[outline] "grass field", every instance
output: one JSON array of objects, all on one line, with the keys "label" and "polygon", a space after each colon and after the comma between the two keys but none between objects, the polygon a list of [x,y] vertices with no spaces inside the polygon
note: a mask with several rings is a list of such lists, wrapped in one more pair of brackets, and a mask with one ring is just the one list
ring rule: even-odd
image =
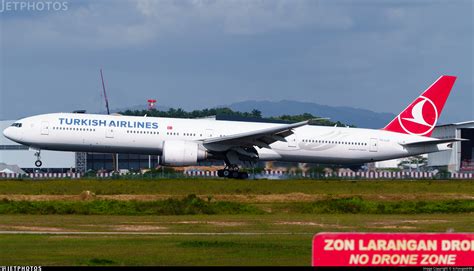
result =
[{"label": "grass field", "polygon": [[33,195],[37,194],[62,195],[76,195],[86,190],[92,191],[98,195],[137,194],[152,194],[181,195],[196,194],[200,195],[215,194],[259,194],[263,195],[297,193],[313,194],[350,195],[417,194],[463,194],[474,195],[474,186],[472,181],[457,181],[451,180],[447,181],[433,180],[427,181],[393,180],[378,181],[360,180],[356,181],[318,180],[232,180],[224,179],[220,180],[214,179],[179,179],[167,180],[160,179],[156,180],[46,180],[0,181],[0,194],[24,194]]},{"label": "grass field", "polygon": [[[471,230],[474,223],[474,216],[465,214],[409,215],[344,215],[278,215],[260,216],[256,215],[210,216],[197,215],[193,216],[112,216],[10,215],[2,216],[2,230],[21,230],[54,232],[62,230],[76,232],[109,232],[109,234],[91,235],[73,235],[69,234],[55,235],[0,235],[0,261],[2,265],[29,264],[40,265],[310,265],[311,242],[313,234],[324,231],[439,232],[451,231],[464,232]],[[160,233],[228,233],[229,235],[131,235],[137,232]],[[264,233],[268,235],[232,235],[233,233]],[[112,235],[117,232],[128,232],[132,234]]]},{"label": "grass field", "polygon": [[[474,228],[474,183],[467,181],[319,181],[301,180],[253,181],[186,179],[187,180],[125,181],[118,180],[0,181],[0,265],[250,265],[309,265],[311,258],[311,239],[315,233],[326,231],[387,232],[472,232]],[[97,196],[84,198],[79,195],[86,190],[93,192]]]}]

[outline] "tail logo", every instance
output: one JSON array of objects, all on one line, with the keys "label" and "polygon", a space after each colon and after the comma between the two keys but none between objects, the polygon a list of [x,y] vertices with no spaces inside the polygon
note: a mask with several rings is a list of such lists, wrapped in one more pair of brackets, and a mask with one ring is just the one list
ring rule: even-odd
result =
[{"label": "tail logo", "polygon": [[413,104],[412,102],[411,111],[409,107],[403,113],[398,116],[398,120],[402,128],[406,133],[414,135],[424,135],[432,131],[434,128],[438,119],[438,112],[436,107],[434,103],[428,97],[420,96]]}]

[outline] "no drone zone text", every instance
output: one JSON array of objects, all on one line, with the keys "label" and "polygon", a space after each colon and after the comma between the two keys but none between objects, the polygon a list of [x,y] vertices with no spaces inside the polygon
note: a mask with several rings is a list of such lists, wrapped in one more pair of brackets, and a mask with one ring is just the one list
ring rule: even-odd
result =
[{"label": "no drone zone text", "polygon": [[469,233],[449,234],[439,233],[441,234],[408,233],[404,234],[398,233],[322,233],[315,235],[313,241],[313,266],[392,266],[402,265],[413,266],[470,266],[474,265],[474,235]]},{"label": "no drone zone text", "polygon": [[[397,251],[401,250],[408,251],[436,251],[438,248],[438,240],[419,240],[413,239],[391,240],[372,239],[368,240],[357,240],[359,251],[376,251],[380,250],[391,251]],[[441,246],[441,251],[474,251],[474,240],[441,240],[440,244]],[[352,239],[345,240],[339,239],[326,239],[324,249],[328,251],[334,250],[338,251],[349,250],[354,250],[356,246],[356,240]]]}]

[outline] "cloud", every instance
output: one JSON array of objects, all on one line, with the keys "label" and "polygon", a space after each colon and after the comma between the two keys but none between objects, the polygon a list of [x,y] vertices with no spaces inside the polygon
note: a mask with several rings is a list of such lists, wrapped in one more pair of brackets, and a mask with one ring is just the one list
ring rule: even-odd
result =
[{"label": "cloud", "polygon": [[[278,0],[194,0],[185,1],[115,0],[111,1],[70,1],[68,11],[30,14],[11,14],[0,18],[0,40],[3,56],[1,62],[2,100],[23,100],[26,108],[40,112],[50,112],[52,104],[62,110],[90,105],[91,98],[83,93],[99,90],[98,68],[104,66],[114,106],[122,107],[143,101],[145,97],[156,97],[163,104],[192,108],[210,106],[248,99],[280,100],[285,99],[312,101],[324,104],[354,106],[380,111],[396,112],[441,74],[446,73],[460,76],[444,112],[451,119],[461,120],[472,115],[473,87],[472,76],[473,40],[473,1],[408,1]],[[3,103],[0,108],[6,112],[28,113],[10,104]],[[62,102],[43,100],[45,96],[68,101],[69,105]]]},{"label": "cloud", "polygon": [[346,29],[352,27],[352,21],[349,15],[342,12],[335,6],[309,0],[228,0],[224,1],[216,0],[162,1],[149,0],[121,1],[85,2],[70,2],[67,11],[55,12],[50,12],[41,16],[10,16],[6,19],[2,19],[3,36],[8,37],[5,43],[12,46],[20,46],[34,42],[39,47],[78,45],[88,48],[101,47],[131,47],[139,45],[146,45],[166,38],[170,35],[175,36],[191,35],[197,32],[210,34],[253,35],[273,31],[285,31],[297,29],[303,27],[315,27],[323,29]]},{"label": "cloud", "polygon": [[274,30],[287,30],[311,25],[326,28],[346,28],[351,26],[351,18],[346,14],[340,14],[337,9],[330,5],[321,4],[317,1],[305,0],[237,0],[220,1],[218,0],[170,1],[139,0],[136,7],[141,13],[149,18],[158,25],[171,26],[180,26],[181,30],[191,29],[196,25],[208,27],[215,31],[221,31],[232,34],[256,34]]}]

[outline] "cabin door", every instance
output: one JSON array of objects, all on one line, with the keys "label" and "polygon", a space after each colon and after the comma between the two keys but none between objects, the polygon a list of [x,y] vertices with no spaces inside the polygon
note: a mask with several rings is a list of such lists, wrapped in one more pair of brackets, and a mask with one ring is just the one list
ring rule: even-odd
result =
[{"label": "cabin door", "polygon": [[296,147],[297,145],[297,138],[296,134],[292,134],[292,135],[286,137],[286,139],[288,143],[288,147]]},{"label": "cabin door", "polygon": [[107,127],[106,130],[106,138],[114,138],[114,128],[112,127]]},{"label": "cabin door", "polygon": [[378,139],[376,138],[371,138],[369,144],[369,151],[372,152],[377,152],[378,150]]},{"label": "cabin door", "polygon": [[49,135],[49,122],[45,121],[43,121],[41,127],[41,135]]}]

